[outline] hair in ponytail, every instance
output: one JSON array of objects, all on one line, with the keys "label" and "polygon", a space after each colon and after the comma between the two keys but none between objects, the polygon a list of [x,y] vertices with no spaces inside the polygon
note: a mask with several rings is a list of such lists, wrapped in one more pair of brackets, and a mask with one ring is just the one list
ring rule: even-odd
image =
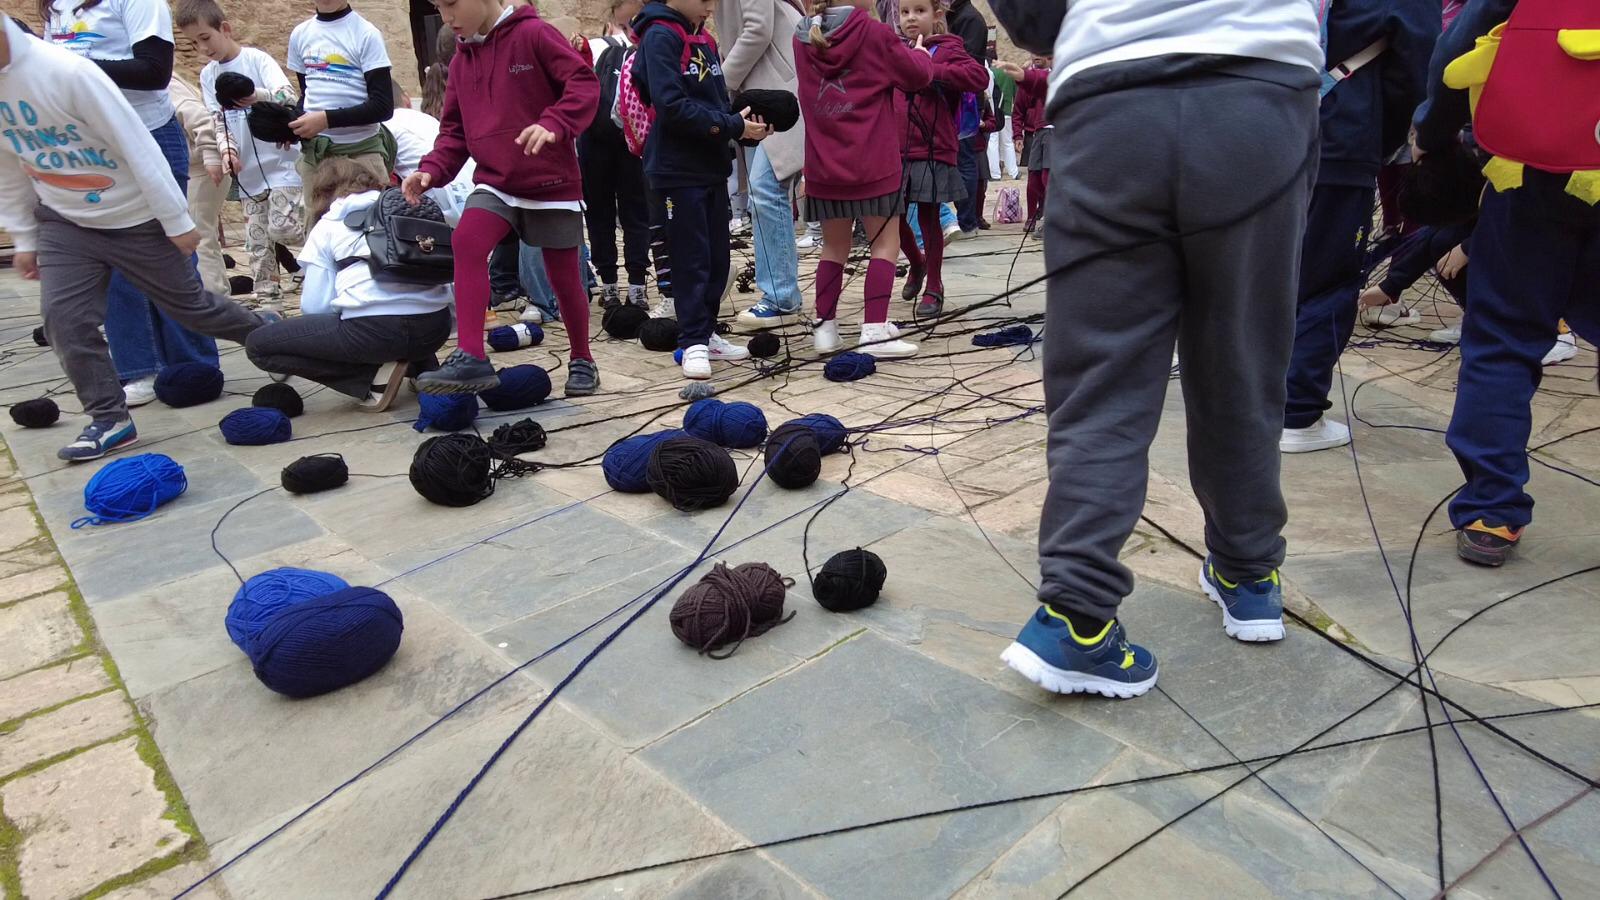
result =
[{"label": "hair in ponytail", "polygon": [[812,26],[809,33],[809,41],[811,45],[819,49],[827,49],[832,45],[822,30],[822,20],[829,6],[829,0],[816,0],[812,4]]}]

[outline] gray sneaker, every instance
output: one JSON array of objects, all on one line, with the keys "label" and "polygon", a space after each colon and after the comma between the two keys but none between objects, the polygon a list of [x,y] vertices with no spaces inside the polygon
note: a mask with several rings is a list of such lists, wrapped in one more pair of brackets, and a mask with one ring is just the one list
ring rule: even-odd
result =
[{"label": "gray sneaker", "polygon": [[620,303],[618,286],[614,284],[606,284],[602,286],[598,303],[602,309],[608,309]]},{"label": "gray sneaker", "polygon": [[647,295],[646,285],[640,285],[630,284],[628,288],[628,302],[633,305],[648,309],[650,305]]},{"label": "gray sneaker", "polygon": [[574,359],[568,365],[569,372],[564,391],[568,397],[593,395],[599,390],[600,378],[596,364],[590,360]]},{"label": "gray sneaker", "polygon": [[453,350],[439,368],[419,375],[416,380],[418,392],[432,394],[451,394],[476,393],[499,386],[499,378],[493,366],[486,360],[475,357],[459,349]]}]

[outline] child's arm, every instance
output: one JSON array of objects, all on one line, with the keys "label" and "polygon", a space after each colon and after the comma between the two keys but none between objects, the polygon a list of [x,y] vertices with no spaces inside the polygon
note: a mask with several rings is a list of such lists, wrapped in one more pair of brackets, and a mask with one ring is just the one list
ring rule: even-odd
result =
[{"label": "child's arm", "polygon": [[[933,59],[933,78],[947,90],[962,93],[987,93],[989,75],[986,68],[963,50],[959,52],[942,52]],[[957,49],[949,46],[947,50]]]},{"label": "child's arm", "polygon": [[554,26],[537,29],[531,50],[535,59],[544,69],[552,83],[561,86],[560,94],[556,101],[545,108],[534,125],[544,128],[557,140],[573,140],[589,127],[597,113],[600,89],[598,78],[593,69]]},{"label": "child's arm", "polygon": [[917,46],[911,47],[904,44],[889,27],[879,27],[882,57],[888,63],[891,81],[894,87],[910,92],[917,92],[927,87],[933,80],[933,61],[927,50],[922,48],[920,38]]},{"label": "child's arm", "polygon": [[96,65],[109,76],[118,87],[129,90],[157,91],[166,89],[173,75],[174,47],[170,9],[165,2],[124,4],[120,14],[131,48],[132,59],[96,60]]},{"label": "child's arm", "polygon": [[258,75],[255,97],[259,100],[293,105],[300,95],[283,70],[271,56],[255,48],[247,48],[247,52],[252,51],[258,56],[261,64]]},{"label": "child's arm", "polygon": [[745,125],[743,118],[729,111],[717,108],[689,96],[684,88],[680,62],[683,43],[662,26],[648,30],[637,59],[644,64],[645,81],[648,88],[650,101],[656,112],[656,126],[692,138],[736,140],[744,133]]},{"label": "child's arm", "polygon": [[34,213],[39,201],[31,179],[23,172],[20,159],[7,152],[4,159],[0,159],[0,225],[12,238],[16,252],[32,254],[37,248],[37,226]]},{"label": "child's arm", "polygon": [[108,77],[99,77],[90,72],[91,77],[78,78],[64,88],[68,93],[69,107],[77,118],[90,123],[101,133],[113,158],[123,167],[119,172],[130,174],[152,217],[159,221],[166,235],[175,239],[195,233],[195,225],[189,215],[185,196],[178,186],[159,146],[117,87]]},{"label": "child's arm", "polygon": [[199,150],[203,164],[215,183],[219,184],[222,177],[223,160],[218,141],[213,117],[202,102],[194,98],[192,94],[186,96],[177,91],[172,91],[172,97],[175,113],[192,147]]}]

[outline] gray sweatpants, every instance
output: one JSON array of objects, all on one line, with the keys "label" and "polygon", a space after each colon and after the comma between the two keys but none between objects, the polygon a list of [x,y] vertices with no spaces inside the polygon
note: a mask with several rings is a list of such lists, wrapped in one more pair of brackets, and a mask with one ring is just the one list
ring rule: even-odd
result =
[{"label": "gray sweatpants", "polygon": [[89,229],[73,223],[42,205],[36,211],[42,312],[45,332],[87,415],[97,421],[127,418],[122,387],[99,329],[105,320],[108,283],[115,268],[169,318],[198,333],[241,343],[264,322],[254,313],[203,288],[189,259],[180,253],[155,220],[124,229]]},{"label": "gray sweatpants", "polygon": [[1309,192],[1314,176],[1318,103],[1315,72],[1269,63],[1249,63],[1243,69],[1268,79],[1203,70],[1149,84],[1153,60],[1091,71],[1107,88],[1056,101],[1045,249],[1049,272],[1044,362],[1050,481],[1040,527],[1041,601],[1096,618],[1112,619],[1134,579],[1117,557],[1143,511],[1148,478],[1148,450],[1160,422],[1175,340],[1180,351],[1191,484],[1205,513],[1207,549],[1228,579],[1263,577],[1283,561],[1286,510],[1279,484],[1279,448],[1287,366],[1293,342],[1297,275]]}]

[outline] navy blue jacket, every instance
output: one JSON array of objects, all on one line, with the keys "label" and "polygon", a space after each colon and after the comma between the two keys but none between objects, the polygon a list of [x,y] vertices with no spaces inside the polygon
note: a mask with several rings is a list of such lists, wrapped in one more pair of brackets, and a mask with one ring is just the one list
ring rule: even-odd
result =
[{"label": "navy blue jacket", "polygon": [[1428,70],[1427,99],[1417,111],[1416,118],[1418,145],[1423,151],[1438,152],[1448,149],[1457,139],[1460,132],[1470,121],[1469,95],[1467,91],[1447,88],[1442,81],[1445,67],[1452,61],[1473,49],[1477,38],[1487,34],[1493,27],[1507,20],[1517,4],[1516,0],[1469,0],[1437,45]]},{"label": "navy blue jacket", "polygon": [[644,168],[652,189],[715,185],[726,181],[732,172],[732,143],[743,134],[744,121],[730,110],[730,102],[717,53],[710,44],[693,46],[688,63],[683,63],[684,40],[661,22],[674,21],[687,32],[694,32],[687,19],[664,3],[650,2],[631,23],[640,43],[634,59],[633,77],[641,99],[655,109],[655,119],[644,148]]},{"label": "navy blue jacket", "polygon": [[1388,37],[1388,46],[1384,53],[1338,85],[1321,100],[1321,157],[1318,184],[1371,186],[1383,161],[1405,144],[1413,113],[1426,94],[1427,65],[1442,28],[1440,0],[1336,0],[1331,7],[1328,23],[1327,65],[1329,69],[1350,59],[1381,38]]}]

